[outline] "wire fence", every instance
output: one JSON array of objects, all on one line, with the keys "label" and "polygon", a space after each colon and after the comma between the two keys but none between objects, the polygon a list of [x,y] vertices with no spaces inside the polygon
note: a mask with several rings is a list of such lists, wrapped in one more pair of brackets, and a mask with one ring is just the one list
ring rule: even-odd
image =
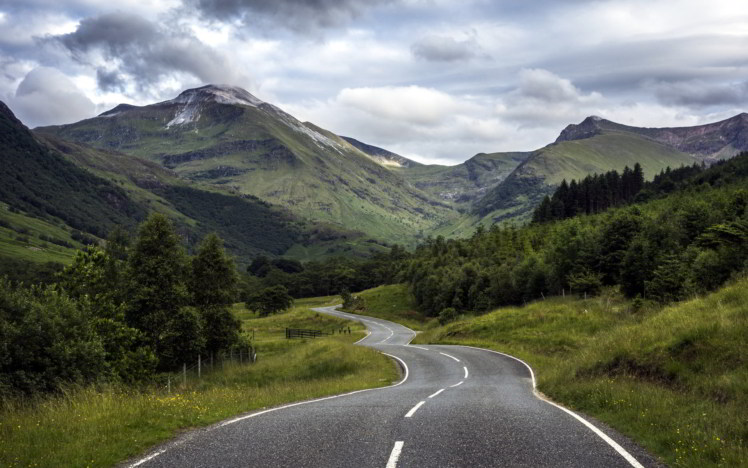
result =
[{"label": "wire fence", "polygon": [[230,366],[241,365],[246,365],[255,363],[257,359],[257,354],[254,346],[249,345],[245,348],[232,349],[215,353],[211,353],[207,355],[198,355],[195,361],[183,363],[181,372],[167,375],[166,389],[170,394],[172,389],[180,388],[184,388],[217,370],[223,370]]}]

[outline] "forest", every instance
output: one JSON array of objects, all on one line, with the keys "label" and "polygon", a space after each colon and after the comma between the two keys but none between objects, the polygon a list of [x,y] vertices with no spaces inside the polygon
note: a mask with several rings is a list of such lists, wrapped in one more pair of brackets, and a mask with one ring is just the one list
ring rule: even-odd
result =
[{"label": "forest", "polygon": [[[488,229],[480,229],[469,239],[430,239],[418,247],[413,255],[399,266],[398,278],[408,283],[420,309],[431,317],[458,311],[482,312],[502,305],[521,304],[550,295],[573,293],[583,295],[595,294],[604,286],[619,286],[625,296],[665,303],[716,289],[732,276],[748,266],[748,183],[748,152],[709,168],[694,167],[665,172],[633,194],[629,191],[615,206],[596,214],[586,214],[586,209],[574,212],[570,218],[547,222],[544,216],[526,227],[500,227],[495,225]],[[558,217],[566,217],[566,202],[572,192],[570,187],[558,189],[555,195]],[[611,176],[592,176],[575,187],[592,187]]]}]

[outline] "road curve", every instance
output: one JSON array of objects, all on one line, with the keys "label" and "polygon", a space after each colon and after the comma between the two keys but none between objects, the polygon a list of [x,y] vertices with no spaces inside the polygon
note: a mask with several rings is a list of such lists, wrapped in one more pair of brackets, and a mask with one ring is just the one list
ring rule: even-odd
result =
[{"label": "road curve", "polygon": [[429,345],[408,345],[416,334],[406,327],[385,320],[345,313],[330,307],[314,310],[365,323],[370,333],[358,343],[374,348],[397,359],[405,371],[403,380],[393,386],[287,405],[238,417],[206,429],[194,431],[129,465],[147,467],[463,467],[648,467],[661,466],[646,452],[616,432],[599,424],[593,425],[572,412],[537,397],[534,392],[534,378],[529,367],[513,357],[486,350],[461,346]]}]

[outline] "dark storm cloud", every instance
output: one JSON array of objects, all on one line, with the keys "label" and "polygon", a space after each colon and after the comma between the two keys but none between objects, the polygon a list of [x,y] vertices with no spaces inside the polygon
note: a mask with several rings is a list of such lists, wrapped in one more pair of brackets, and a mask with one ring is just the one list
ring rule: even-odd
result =
[{"label": "dark storm cloud", "polygon": [[344,25],[363,14],[367,9],[394,1],[392,0],[239,0],[185,0],[200,9],[204,16],[221,20],[239,19],[247,24],[271,24],[303,32],[311,31]]},{"label": "dark storm cloud", "polygon": [[707,83],[700,80],[672,82],[659,82],[651,85],[658,100],[663,104],[699,108],[727,105],[741,105],[748,102],[748,82],[719,84]]},{"label": "dark storm cloud", "polygon": [[126,82],[117,71],[108,71],[103,68],[98,68],[96,71],[96,79],[98,88],[107,92],[115,92],[125,90]]},{"label": "dark storm cloud", "polygon": [[688,37],[615,42],[584,49],[564,51],[539,61],[536,66],[552,70],[564,76],[571,77],[577,85],[583,88],[616,93],[637,90],[647,83],[703,82],[711,84],[739,79],[743,74],[738,67],[748,65],[742,40],[737,40],[733,37],[715,34]]},{"label": "dark storm cloud", "polygon": [[459,41],[451,37],[434,35],[430,35],[422,38],[412,44],[411,51],[415,57],[428,61],[445,62],[451,62],[468,60],[476,56],[479,49],[478,45],[474,39]]},{"label": "dark storm cloud", "polygon": [[[176,73],[186,73],[204,82],[226,82],[236,79],[236,74],[224,56],[201,42],[189,33],[182,31],[168,31],[137,15],[119,12],[83,19],[74,32],[50,38],[64,46],[77,61],[97,67],[97,83],[102,90],[121,89],[126,82],[132,81],[138,89],[143,89],[162,80],[166,76]],[[96,63],[103,58],[106,64]]]},{"label": "dark storm cloud", "polygon": [[84,19],[80,22],[76,31],[72,33],[60,36],[59,39],[67,48],[76,53],[87,52],[93,48],[102,47],[110,56],[126,53],[135,45],[142,47],[161,38],[158,30],[154,24],[137,15],[118,12]]}]

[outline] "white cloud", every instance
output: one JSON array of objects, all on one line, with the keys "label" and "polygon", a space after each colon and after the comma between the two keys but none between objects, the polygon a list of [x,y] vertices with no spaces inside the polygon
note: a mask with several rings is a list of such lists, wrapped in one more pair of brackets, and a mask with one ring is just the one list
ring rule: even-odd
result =
[{"label": "white cloud", "polygon": [[17,117],[25,124],[30,127],[55,124],[69,123],[93,116],[95,109],[95,105],[67,76],[53,68],[40,67],[30,71],[19,85],[15,94],[10,100],[10,105]]},{"label": "white cloud", "polygon": [[345,88],[337,95],[337,100],[340,104],[357,109],[378,118],[419,125],[433,125],[444,121],[449,118],[452,113],[469,108],[468,104],[460,102],[451,96],[438,90],[425,88],[417,86],[409,86],[405,87],[357,88]]},{"label": "white cloud", "polygon": [[520,71],[518,87],[504,96],[496,106],[497,113],[505,119],[516,122],[520,127],[530,127],[557,126],[577,120],[598,110],[604,101],[603,96],[598,92],[585,93],[578,89],[570,80],[561,77],[547,70],[539,69],[525,69]]}]

